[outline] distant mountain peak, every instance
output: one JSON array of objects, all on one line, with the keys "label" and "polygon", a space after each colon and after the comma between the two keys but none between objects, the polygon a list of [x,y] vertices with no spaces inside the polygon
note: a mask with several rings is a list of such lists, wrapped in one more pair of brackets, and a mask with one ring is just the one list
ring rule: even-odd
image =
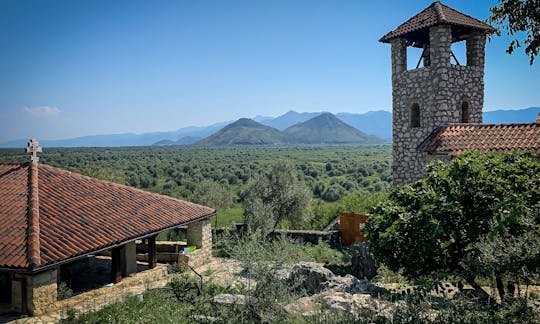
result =
[{"label": "distant mountain peak", "polygon": [[283,131],[286,141],[290,143],[313,144],[346,144],[344,143],[373,144],[384,143],[384,140],[376,136],[366,134],[338,119],[334,114],[328,112],[324,112],[304,122],[291,126]]},{"label": "distant mountain peak", "polygon": [[263,125],[257,122],[252,119],[248,118],[241,118],[236,121],[226,126],[226,127],[243,126],[257,126],[261,125],[261,126]]},{"label": "distant mountain peak", "polygon": [[275,144],[279,144],[283,143],[283,135],[277,130],[269,126],[264,125],[248,118],[241,118],[236,121],[226,126],[222,129],[215,133],[195,143],[198,145],[243,145],[264,144],[268,145]]}]

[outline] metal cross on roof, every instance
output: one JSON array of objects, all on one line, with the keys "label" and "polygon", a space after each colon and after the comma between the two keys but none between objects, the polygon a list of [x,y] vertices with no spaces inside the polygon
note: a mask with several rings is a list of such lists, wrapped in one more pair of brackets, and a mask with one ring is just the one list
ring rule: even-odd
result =
[{"label": "metal cross on roof", "polygon": [[39,159],[39,158],[37,155],[37,153],[41,153],[42,152],[42,148],[38,146],[40,145],[36,139],[32,139],[28,142],[26,150],[27,155],[28,153],[31,154],[31,161],[34,163],[38,163]]}]

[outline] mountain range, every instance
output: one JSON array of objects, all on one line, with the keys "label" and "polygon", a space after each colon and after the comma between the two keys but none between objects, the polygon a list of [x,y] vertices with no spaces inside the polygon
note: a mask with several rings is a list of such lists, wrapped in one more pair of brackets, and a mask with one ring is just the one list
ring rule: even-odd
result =
[{"label": "mountain range", "polygon": [[[346,144],[371,144],[384,143],[384,140],[376,136],[368,135],[353,127],[343,122],[334,115],[330,113],[321,113],[306,121],[297,123],[281,131],[268,125],[263,124],[251,119],[242,118],[235,122],[228,125],[217,132],[195,143],[195,145],[215,146],[228,145],[244,145],[248,144],[252,145],[261,144],[271,145],[280,144]],[[278,123],[282,127],[286,124],[283,119]]]},{"label": "mountain range", "polygon": [[[86,136],[67,139],[53,140],[46,140],[38,139],[41,145],[45,147],[80,147],[121,146],[164,145],[185,145],[194,143],[217,132],[233,122],[225,121],[207,126],[190,126],[167,132],[154,132],[138,134],[129,133]],[[377,136],[387,141],[391,141],[392,125],[392,116],[391,112],[380,110],[359,114],[343,112],[335,115],[340,120],[366,134]],[[534,122],[540,111],[540,106],[521,109],[488,111],[483,113],[483,123],[513,123]],[[301,123],[320,115],[325,112],[298,113],[294,111],[290,111],[278,117],[258,116],[254,117],[253,120],[267,126],[274,127],[277,131],[282,131],[296,124]],[[0,147],[8,147],[21,148],[26,146],[27,139],[19,139],[0,143]]]}]

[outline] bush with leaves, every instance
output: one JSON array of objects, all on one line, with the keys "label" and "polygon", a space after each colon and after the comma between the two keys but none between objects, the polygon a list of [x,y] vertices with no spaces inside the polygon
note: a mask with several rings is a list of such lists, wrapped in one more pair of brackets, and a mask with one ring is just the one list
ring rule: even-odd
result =
[{"label": "bush with leaves", "polygon": [[250,230],[265,230],[269,228],[275,230],[280,223],[286,221],[296,228],[307,222],[311,219],[312,215],[310,211],[311,197],[311,192],[300,179],[296,169],[289,162],[278,162],[272,166],[270,170],[266,173],[257,177],[248,184],[243,194],[245,210],[246,222]]},{"label": "bush with leaves", "polygon": [[[537,274],[539,262],[538,247],[527,246],[538,240],[538,214],[533,215],[531,210],[538,207],[540,199],[540,161],[535,154],[482,154],[472,152],[461,155],[448,163],[436,161],[429,165],[427,177],[415,183],[398,187],[391,193],[388,200],[375,207],[366,227],[371,250],[378,260],[394,271],[401,270],[409,279],[437,273],[444,273],[460,276],[481,293],[486,294],[475,280],[479,277],[494,277],[498,283],[499,293],[503,299],[502,280],[506,277],[511,282],[517,282],[516,271],[525,268],[529,271]],[[489,243],[512,244],[528,250],[526,258],[521,260],[512,256],[500,254],[503,259],[490,259],[489,254],[495,250],[488,247]],[[500,251],[508,246],[498,246]],[[526,239],[524,235],[532,236]]]}]

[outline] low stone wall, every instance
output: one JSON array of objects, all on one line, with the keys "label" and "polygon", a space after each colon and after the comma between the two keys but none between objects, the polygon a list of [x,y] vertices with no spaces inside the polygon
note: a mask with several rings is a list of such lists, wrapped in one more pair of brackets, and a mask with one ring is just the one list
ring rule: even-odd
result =
[{"label": "low stone wall", "polygon": [[179,257],[179,262],[183,262],[194,268],[196,268],[208,263],[212,256],[212,252],[211,249],[198,249],[193,252],[186,255],[182,254]]},{"label": "low stone wall", "polygon": [[[268,234],[270,238],[276,238],[280,237],[284,235],[285,236],[301,242],[306,242],[314,244],[318,244],[319,240],[328,243],[333,246],[340,244],[340,230],[319,231],[309,230],[287,230],[279,229]],[[243,227],[239,226],[234,227],[236,228],[219,228],[215,230],[215,234],[242,235],[244,231]]]},{"label": "low stone wall", "polygon": [[79,313],[83,313],[98,310],[111,303],[123,300],[126,296],[140,295],[148,289],[159,288],[165,286],[168,282],[168,276],[167,265],[162,264],[158,264],[155,268],[136,273],[123,279],[120,283],[109,286],[91,290],[63,300],[52,303],[44,304],[33,312],[33,315],[54,314],[60,317],[65,317],[69,309],[72,309]]},{"label": "low stone wall", "polygon": [[340,236],[340,230],[322,231],[298,230],[276,230],[272,233],[268,233],[271,238],[276,238],[284,235],[285,236],[301,242],[306,242],[314,244],[318,244],[320,240],[326,242],[331,245],[335,245],[339,244]]}]

